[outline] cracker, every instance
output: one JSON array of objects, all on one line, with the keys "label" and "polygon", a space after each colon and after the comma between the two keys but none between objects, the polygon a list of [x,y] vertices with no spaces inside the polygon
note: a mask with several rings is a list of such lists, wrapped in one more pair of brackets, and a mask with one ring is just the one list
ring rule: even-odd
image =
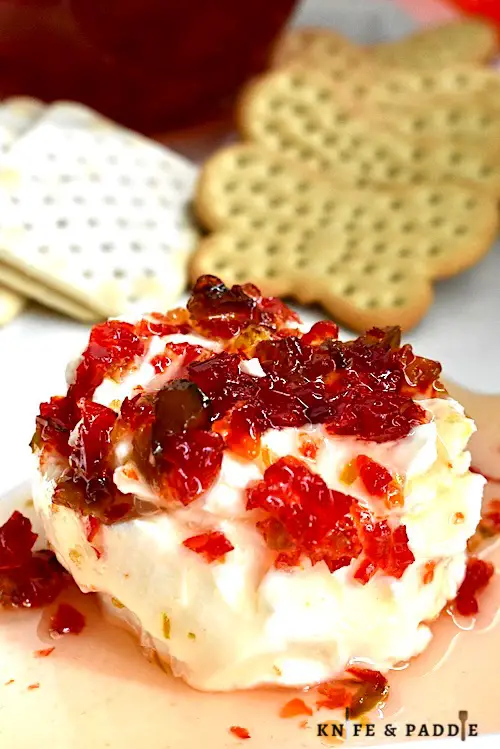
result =
[{"label": "cracker", "polygon": [[102,318],[94,309],[78,303],[74,299],[43,284],[27,275],[25,271],[22,272],[13,267],[0,263],[0,282],[7,286],[12,294],[17,293],[37,301],[45,306],[67,315],[83,322],[94,322]]},{"label": "cracker", "polygon": [[433,66],[428,69],[406,69],[378,64],[372,54],[329,29],[311,28],[299,28],[288,32],[281,38],[272,61],[272,67],[285,67],[295,63],[320,70],[336,84],[342,84],[343,96],[347,99],[358,102],[367,101],[385,104],[409,103],[430,104],[436,97],[454,95],[461,97],[475,95],[500,96],[500,76],[497,70],[465,62],[461,59],[454,63],[444,66]]},{"label": "cracker", "polygon": [[494,68],[483,68],[475,65],[457,64],[451,66],[428,71],[406,70],[396,69],[385,71],[366,87],[364,93],[364,100],[384,104],[406,104],[433,105],[436,99],[442,97],[456,97],[456,103],[466,106],[467,97],[476,96],[486,96],[491,102],[500,95],[500,74]]},{"label": "cracker", "polygon": [[500,149],[500,108],[483,96],[469,96],[466,103],[452,95],[435,97],[431,105],[418,103],[386,103],[370,108],[371,116],[411,138],[444,139],[452,139],[470,152],[494,153]]},{"label": "cracker", "polygon": [[353,95],[362,96],[369,82],[375,79],[375,73],[376,65],[371,54],[360,46],[331,29],[310,27],[302,27],[285,32],[276,46],[271,61],[271,67],[277,68],[286,67],[297,62],[303,63],[309,67],[318,67],[336,84],[347,84]]},{"label": "cracker", "polygon": [[327,57],[341,56],[346,53],[356,55],[359,51],[360,56],[367,55],[361,47],[333,29],[321,27],[301,27],[288,30],[281,36],[275,46],[270,63],[272,67],[283,67],[294,61],[299,57],[307,56],[311,59],[323,59]]},{"label": "cracker", "polygon": [[464,62],[481,64],[492,60],[498,50],[497,32],[491,23],[475,18],[463,18],[442,25],[425,28],[399,40],[380,43],[371,47],[372,52],[378,62],[386,65],[414,69],[425,69],[432,70],[459,62]]},{"label": "cracker", "polygon": [[37,121],[42,115],[45,109],[45,105],[38,100],[27,97],[14,97],[0,102],[0,151],[3,154],[9,151],[13,143]]},{"label": "cracker", "polygon": [[157,144],[122,128],[79,105],[61,103],[50,108],[32,129],[13,146],[0,168],[0,260],[7,266],[27,275],[33,283],[33,295],[42,302],[51,299],[42,287],[56,292],[59,298],[71,299],[81,308],[93,310],[98,317],[120,314],[132,305],[163,309],[175,303],[186,282],[188,255],[198,238],[187,211],[197,171],[191,163]]},{"label": "cracker", "polygon": [[[8,152],[12,145],[36,120],[42,113],[44,105],[37,100],[23,97],[19,97],[6,100],[0,103],[0,153],[4,154]],[[21,296],[13,291],[0,286],[0,325],[7,323],[16,316],[23,309],[25,302]]]},{"label": "cracker", "polygon": [[331,29],[309,28],[300,28],[289,31],[281,38],[271,62],[272,67],[279,68],[297,64],[318,69],[330,78],[332,82],[343,87],[343,95],[352,101],[360,102],[365,100],[382,103],[415,103],[417,98],[428,103],[437,96],[448,95],[466,96],[476,94],[500,95],[500,75],[496,70],[468,63],[462,57],[447,66],[433,65],[423,69],[407,69],[380,63],[368,49],[355,44]]},{"label": "cracker", "polygon": [[[397,324],[406,329],[413,327],[425,314],[432,301],[432,287],[426,277],[415,272],[408,264],[403,263],[387,266],[371,262],[369,253],[356,255],[345,243],[345,238],[335,239],[336,254],[328,253],[332,246],[332,236],[315,236],[307,249],[315,251],[306,260],[295,251],[299,243],[289,243],[288,239],[269,230],[258,236],[253,232],[233,229],[219,231],[202,240],[191,264],[193,280],[201,274],[215,272],[228,284],[250,282],[256,283],[265,295],[292,297],[302,304],[320,303],[330,315],[353,329],[362,331],[374,325],[381,326]],[[271,248],[274,256],[268,256]]]},{"label": "cracker", "polygon": [[25,301],[23,297],[7,288],[0,285],[0,325],[3,325],[10,321],[18,315],[25,305]]},{"label": "cracker", "polygon": [[191,277],[207,272],[215,272],[230,283],[252,280],[262,286],[265,293],[293,296],[303,303],[320,302],[332,314],[358,331],[371,324],[387,325],[398,322],[407,329],[421,319],[432,299],[431,280],[456,273],[472,265],[489,250],[497,229],[497,214],[495,201],[477,196],[470,188],[456,184],[429,185],[387,191],[349,188],[313,174],[283,157],[253,144],[231,146],[220,151],[205,164],[198,184],[195,204],[199,218],[206,227],[217,233],[202,240],[191,262]]},{"label": "cracker", "polygon": [[500,157],[483,153],[483,149],[464,148],[459,142],[450,142],[447,138],[428,140],[411,138],[391,132],[364,111],[357,110],[341,99],[327,77],[318,71],[300,67],[295,67],[278,71],[261,77],[246,89],[240,103],[239,118],[240,128],[244,136],[332,175],[337,179],[360,187],[372,184],[385,185],[408,185],[451,178],[471,181],[497,198],[500,194]]}]

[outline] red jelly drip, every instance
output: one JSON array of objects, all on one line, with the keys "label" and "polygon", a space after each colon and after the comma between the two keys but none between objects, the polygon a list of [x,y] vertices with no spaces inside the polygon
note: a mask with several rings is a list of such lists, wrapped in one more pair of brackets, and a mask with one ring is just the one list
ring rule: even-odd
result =
[{"label": "red jelly drip", "polygon": [[49,629],[52,636],[61,636],[65,634],[79,634],[84,629],[85,623],[85,619],[84,615],[70,604],[61,603],[52,617],[50,621]]},{"label": "red jelly drip", "polygon": [[51,603],[68,583],[69,577],[65,570],[60,566],[54,554],[49,551],[31,551],[38,536],[32,532],[30,521],[16,510],[0,529],[0,605],[17,607],[21,606],[35,608]]},{"label": "red jelly drip", "polygon": [[477,614],[479,609],[477,598],[478,591],[484,588],[489,582],[494,572],[494,567],[492,563],[483,560],[476,557],[470,557],[467,562],[465,577],[458,591],[455,601],[455,605],[458,612],[465,616],[469,616]]},{"label": "red jelly drip", "polygon": [[234,547],[222,532],[215,531],[194,536],[184,540],[183,545],[187,548],[196,553],[203,555],[208,563],[210,563],[221,558],[226,554],[234,549]]}]

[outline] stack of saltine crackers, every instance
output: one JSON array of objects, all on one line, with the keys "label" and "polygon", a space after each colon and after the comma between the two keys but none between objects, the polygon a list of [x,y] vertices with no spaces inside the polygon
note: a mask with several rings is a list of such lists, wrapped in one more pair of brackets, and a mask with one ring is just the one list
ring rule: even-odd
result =
[{"label": "stack of saltine crackers", "polygon": [[422,319],[433,298],[433,281],[466,270],[485,255],[497,234],[500,191],[500,75],[484,65],[497,53],[497,34],[488,24],[474,20],[462,20],[419,32],[402,40],[364,48],[327,29],[299,29],[287,33],[276,49],[272,71],[253,81],[242,94],[237,113],[242,142],[219,151],[204,165],[197,188],[196,207],[198,218],[211,233],[201,241],[191,263],[191,277],[214,271],[228,283],[254,281],[268,294],[289,295],[304,303],[320,303],[333,315],[354,329],[397,323],[408,329]]},{"label": "stack of saltine crackers", "polygon": [[134,310],[169,309],[186,286],[188,257],[197,242],[197,232],[188,211],[197,172],[194,165],[160,145],[123,128],[80,105],[60,102],[49,107],[30,99],[14,99],[0,104],[0,323],[13,318],[22,308],[25,298],[31,298],[80,320],[92,321]]}]

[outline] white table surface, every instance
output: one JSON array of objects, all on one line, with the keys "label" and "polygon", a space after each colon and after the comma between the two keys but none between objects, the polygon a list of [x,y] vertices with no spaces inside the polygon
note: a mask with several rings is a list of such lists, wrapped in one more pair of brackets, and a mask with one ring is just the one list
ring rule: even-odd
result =
[{"label": "white table surface", "polygon": [[[21,316],[0,331],[0,494],[24,480],[30,471],[29,441],[34,428],[34,418],[40,402],[53,394],[63,392],[65,363],[83,347],[88,331],[86,327],[32,304]],[[420,354],[439,359],[447,375],[463,385],[484,392],[500,392],[500,242],[477,267],[464,274],[436,285],[436,300],[431,310],[421,324],[406,337]],[[333,25],[364,42],[401,33],[413,27],[414,23],[388,0],[306,0],[299,9],[294,21],[303,24]],[[304,317],[311,320],[318,317],[319,311],[306,311]]]}]

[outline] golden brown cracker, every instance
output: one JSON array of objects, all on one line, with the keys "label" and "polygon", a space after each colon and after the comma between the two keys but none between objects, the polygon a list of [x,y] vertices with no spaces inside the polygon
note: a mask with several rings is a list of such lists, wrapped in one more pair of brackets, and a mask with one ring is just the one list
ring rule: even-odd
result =
[{"label": "golden brown cracker", "polygon": [[245,137],[300,160],[340,180],[360,187],[372,184],[385,185],[406,185],[446,179],[468,180],[496,196],[500,196],[500,159],[493,158],[491,154],[483,155],[482,149],[468,148],[445,137],[429,140],[406,137],[388,129],[368,113],[355,108],[342,98],[324,75],[319,71],[297,66],[263,76],[248,86],[241,99],[239,114],[240,129]]},{"label": "golden brown cracker", "polygon": [[311,59],[321,59],[338,56],[348,53],[354,54],[358,53],[362,56],[367,54],[361,47],[333,29],[322,27],[301,27],[288,30],[281,36],[276,45],[271,60],[271,66],[276,67],[282,67],[294,61],[299,57],[307,57]]},{"label": "golden brown cracker", "polygon": [[498,37],[495,28],[486,21],[475,18],[463,18],[433,27],[427,27],[401,39],[381,43],[370,47],[375,59],[381,64],[409,69],[425,69],[432,70],[457,63],[467,63],[482,64],[491,60],[498,51]]},{"label": "golden brown cracker", "polygon": [[[411,328],[423,317],[432,300],[432,287],[425,275],[419,275],[406,262],[393,266],[368,261],[362,254],[355,255],[352,247],[345,245],[345,237],[338,237],[332,246],[331,237],[323,239],[326,245],[324,253],[317,236],[313,254],[299,252],[301,242],[290,244],[289,239],[275,234],[270,229],[268,234],[228,227],[201,240],[198,250],[191,260],[191,274],[193,279],[204,273],[215,272],[228,284],[250,281],[257,284],[264,294],[275,296],[290,296],[304,304],[319,303],[334,317],[356,330],[363,330],[371,326],[397,324],[404,329]],[[333,246],[336,250],[335,254],[330,252]]]},{"label": "golden brown cracker", "polygon": [[398,321],[405,327],[411,327],[423,316],[432,298],[430,279],[450,275],[475,263],[489,249],[497,228],[496,202],[487,198],[480,199],[467,186],[447,184],[420,186],[404,190],[358,190],[318,176],[281,156],[253,144],[231,146],[217,153],[204,166],[197,190],[196,207],[199,218],[206,227],[218,232],[201,242],[191,264],[192,277],[207,271],[216,272],[228,281],[254,280],[268,293],[293,296],[303,303],[320,302],[332,313],[357,330],[369,324],[391,324]]},{"label": "golden brown cracker", "polygon": [[285,67],[296,64],[318,69],[326,75],[337,85],[342,84],[344,98],[357,102],[367,100],[380,103],[407,103],[414,104],[421,99],[422,104],[442,95],[455,95],[459,97],[480,94],[500,94],[500,76],[496,70],[468,62],[463,57],[446,66],[432,65],[423,69],[380,64],[368,47],[364,49],[343,37],[333,30],[316,28],[300,28],[286,32],[277,46],[271,67]]},{"label": "golden brown cracker", "polygon": [[463,102],[452,95],[436,97],[432,104],[411,103],[387,103],[369,108],[370,115],[408,137],[416,139],[451,139],[456,143],[460,144],[465,152],[494,154],[500,150],[500,104],[496,105],[484,96],[469,96],[466,107]]},{"label": "golden brown cracker", "polygon": [[362,96],[367,85],[375,78],[377,65],[369,52],[332,29],[313,27],[302,27],[285,32],[276,46],[271,62],[271,67],[280,68],[297,63],[319,68],[336,84],[347,84],[353,96]]},{"label": "golden brown cracker", "polygon": [[500,95],[500,75],[496,69],[461,63],[437,69],[424,71],[396,69],[386,70],[366,87],[364,97],[366,101],[388,104],[432,105],[437,97],[456,97],[456,103],[465,106],[468,97],[484,96],[488,97],[490,104]]}]

